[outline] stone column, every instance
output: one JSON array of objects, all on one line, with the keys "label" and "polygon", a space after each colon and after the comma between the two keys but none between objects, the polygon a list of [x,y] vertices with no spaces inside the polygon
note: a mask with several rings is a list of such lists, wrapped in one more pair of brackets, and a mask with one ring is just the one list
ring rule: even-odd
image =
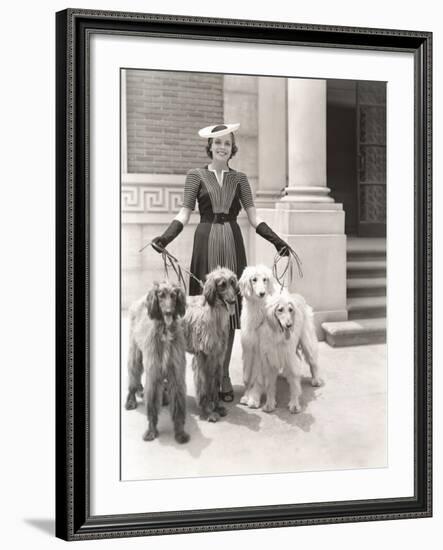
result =
[{"label": "stone column", "polygon": [[[258,84],[258,174],[258,178],[255,196],[255,202],[258,217],[268,223],[271,227],[275,227],[275,205],[282,196],[282,192],[287,186],[287,87],[287,78],[269,77],[258,77]],[[250,253],[248,257],[249,263],[253,265],[260,262],[272,266],[274,248],[261,238],[251,231],[250,236]]]},{"label": "stone column", "polygon": [[288,180],[287,195],[283,202],[313,202],[334,203],[333,199],[328,196],[330,190],[326,186],[326,80],[287,79],[288,95]]},{"label": "stone column", "polygon": [[287,185],[287,161],[286,138],[287,133],[286,92],[286,78],[266,77],[258,77],[258,163],[259,175],[255,201],[257,208],[274,208],[275,204],[282,196],[282,191]]},{"label": "stone column", "polygon": [[278,201],[275,207],[273,228],[297,253],[302,260],[303,278],[296,278],[288,290],[302,294],[314,310],[317,333],[322,337],[321,322],[326,321],[341,321],[347,319],[346,298],[346,237],[344,233],[344,212],[341,204],[335,203],[326,184],[326,81],[310,79],[287,79],[287,109],[288,131],[287,147],[288,155],[288,185],[285,196]]},{"label": "stone column", "polygon": [[276,207],[278,214],[278,230],[299,255],[303,263],[303,278],[295,281],[291,290],[302,294],[314,309],[318,330],[322,321],[338,321],[347,319],[346,298],[346,237],[344,231],[345,215],[341,204],[337,204],[329,194],[326,179],[327,172],[326,159],[327,90],[325,80],[301,79],[288,79],[288,182],[287,195],[280,200]]}]

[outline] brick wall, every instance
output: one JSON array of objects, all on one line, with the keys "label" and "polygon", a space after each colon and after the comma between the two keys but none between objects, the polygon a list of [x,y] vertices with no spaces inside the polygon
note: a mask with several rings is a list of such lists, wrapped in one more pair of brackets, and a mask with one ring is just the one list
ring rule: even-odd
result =
[{"label": "brick wall", "polygon": [[127,160],[129,173],[173,174],[182,174],[191,168],[206,164],[208,158],[205,152],[205,141],[198,137],[197,132],[200,128],[223,121],[223,76],[200,73],[187,73],[167,71],[128,70],[126,87],[127,109]]}]

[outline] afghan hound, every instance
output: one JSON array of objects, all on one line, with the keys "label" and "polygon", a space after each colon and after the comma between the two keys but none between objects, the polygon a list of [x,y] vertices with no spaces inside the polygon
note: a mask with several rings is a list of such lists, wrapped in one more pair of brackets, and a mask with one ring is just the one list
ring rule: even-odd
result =
[{"label": "afghan hound", "polygon": [[146,441],[153,441],[158,435],[157,422],[165,391],[167,392],[171,415],[174,425],[175,438],[178,443],[187,443],[191,437],[185,432],[186,402],[185,370],[186,366],[185,343],[181,317],[185,315],[186,296],[180,287],[166,282],[156,283],[146,296],[137,301],[130,309],[130,337],[128,361],[129,384],[126,405],[127,410],[137,408],[136,394],[142,390],[141,377],[144,369],[145,377],[144,400],[147,412],[148,428],[142,437]]},{"label": "afghan hound", "polygon": [[[263,332],[269,300],[281,292],[280,288],[270,269],[263,265],[245,267],[239,282],[240,290],[244,299],[241,320],[242,331],[241,335],[243,359],[243,375],[245,387],[245,392],[239,402],[252,408],[259,408],[263,386],[262,352],[259,345],[265,338]],[[311,375],[311,386],[320,386],[324,383],[319,376],[318,355],[318,343],[313,322],[312,310],[304,301],[300,295],[294,295],[295,302],[303,303],[306,310],[306,325],[301,334],[294,352],[298,356],[293,360],[297,362],[302,358],[309,364]]]},{"label": "afghan hound", "polygon": [[241,317],[241,336],[243,367],[243,379],[245,391],[239,403],[253,407],[258,408],[260,404],[260,393],[263,382],[261,371],[261,366],[259,346],[260,338],[259,331],[264,322],[266,310],[266,299],[277,292],[278,286],[277,282],[273,276],[271,269],[264,265],[246,267],[243,272],[239,281],[240,291],[244,299]]},{"label": "afghan hound", "polygon": [[219,267],[209,273],[206,278],[202,295],[188,297],[187,308],[184,320],[184,331],[186,343],[186,350],[194,356],[192,361],[197,403],[200,409],[200,418],[213,422],[218,421],[220,417],[227,414],[226,408],[219,403],[219,390],[222,378],[224,360],[227,346],[230,327],[230,316],[234,315],[238,291],[238,282],[235,274],[228,269]]},{"label": "afghan hound", "polygon": [[276,381],[279,374],[283,375],[289,383],[290,393],[289,409],[291,413],[300,412],[301,408],[299,399],[301,394],[301,358],[297,352],[297,348],[304,334],[305,341],[310,341],[314,348],[317,340],[312,318],[312,312],[301,295],[290,295],[285,291],[269,298],[267,302],[265,320],[261,334],[260,346],[262,371],[262,390],[266,398],[263,408],[264,412],[273,412],[276,407]]}]

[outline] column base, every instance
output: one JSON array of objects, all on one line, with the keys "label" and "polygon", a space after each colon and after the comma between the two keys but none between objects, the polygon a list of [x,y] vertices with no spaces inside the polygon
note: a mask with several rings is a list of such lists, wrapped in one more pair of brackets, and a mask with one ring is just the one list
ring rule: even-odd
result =
[{"label": "column base", "polygon": [[[302,263],[301,268],[304,276],[300,277],[295,272],[294,279],[289,285],[289,291],[301,294],[310,306],[316,311],[346,311],[346,235],[287,235],[281,234],[282,238],[292,247],[299,257]],[[283,268],[286,260],[281,260],[280,264]]]},{"label": "column base", "polygon": [[[268,209],[260,209],[257,214],[273,228],[294,250],[302,261],[303,278],[298,276],[297,269],[294,270],[294,279],[287,289],[291,292],[301,294],[315,311],[317,332],[322,338],[321,321],[347,321],[346,292],[346,236],[344,232],[344,212],[341,205],[334,203],[317,209],[315,204],[309,203],[306,207],[298,205],[298,209],[287,209],[281,206],[281,200],[274,210]],[[255,250],[255,256],[253,260],[255,264],[262,263],[272,267],[276,252],[275,248],[259,236],[255,235],[251,244]],[[279,263],[282,272],[287,262],[283,259]]]},{"label": "column base", "polygon": [[286,195],[281,200],[282,203],[294,202],[295,203],[299,202],[322,203],[334,203],[334,199],[329,196],[330,192],[330,189],[323,185],[317,186],[293,186],[295,187],[288,186],[286,189]]}]

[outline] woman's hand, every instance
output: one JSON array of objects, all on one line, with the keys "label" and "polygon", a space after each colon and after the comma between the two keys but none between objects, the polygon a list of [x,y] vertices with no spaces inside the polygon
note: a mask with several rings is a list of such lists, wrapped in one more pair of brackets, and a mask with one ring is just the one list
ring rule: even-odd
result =
[{"label": "woman's hand", "polygon": [[289,245],[274,232],[265,222],[262,222],[257,225],[255,232],[274,245],[281,257],[282,256],[289,256]]},{"label": "woman's hand", "polygon": [[257,216],[256,209],[255,207],[248,207],[246,211],[250,224],[256,229],[257,234],[258,234],[273,244],[281,256],[289,256],[289,245],[274,232],[272,230],[266,223]]},{"label": "woman's hand", "polygon": [[192,212],[188,207],[182,207],[177,215],[162,235],[152,239],[151,244],[154,250],[155,250],[160,254],[166,246],[182,231],[184,226],[189,222],[190,216]]},{"label": "woman's hand", "polygon": [[161,253],[165,247],[166,246],[161,236],[152,239],[151,244],[152,247],[156,252]]},{"label": "woman's hand", "polygon": [[183,230],[183,225],[179,220],[174,219],[162,235],[153,239],[152,240],[152,246],[158,253],[162,252],[171,241],[177,237],[179,233]]}]

